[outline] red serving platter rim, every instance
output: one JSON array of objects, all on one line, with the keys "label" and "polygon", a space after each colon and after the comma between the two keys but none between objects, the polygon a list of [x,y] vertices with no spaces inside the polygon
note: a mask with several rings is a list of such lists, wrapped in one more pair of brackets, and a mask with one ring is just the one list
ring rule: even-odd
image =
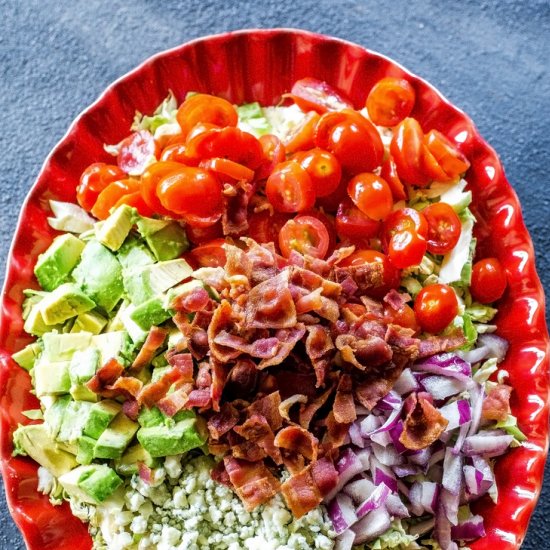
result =
[{"label": "red serving platter rim", "polygon": [[[486,516],[487,536],[470,545],[473,550],[488,549],[496,544],[499,549],[519,549],[541,489],[548,444],[548,374],[550,345],[546,326],[544,293],[536,271],[533,246],[523,221],[518,197],[508,182],[496,153],[482,138],[470,118],[454,106],[435,88],[387,57],[347,41],[296,29],[279,28],[242,30],[199,38],[155,55],[111,84],[94,103],[80,114],[48,156],[22,207],[7,263],[7,273],[2,294],[0,320],[0,458],[9,509],[30,550],[70,548],[74,550],[91,548],[86,526],[73,518],[67,505],[54,509],[46,497],[36,494],[36,467],[30,459],[11,456],[11,435],[16,417],[22,421],[20,411],[32,405],[32,398],[13,382],[15,374],[20,387],[25,374],[15,366],[10,356],[23,343],[20,302],[23,286],[16,283],[24,276],[28,277],[39,250],[35,249],[22,255],[20,249],[23,245],[51,239],[51,231],[41,226],[45,220],[44,193],[51,191],[47,180],[54,161],[92,115],[114,103],[125,84],[154,68],[158,62],[182,55],[199,46],[225,46],[239,40],[249,40],[252,47],[280,39],[290,40],[294,49],[299,50],[294,42],[300,41],[301,46],[326,46],[332,50],[378,63],[387,71],[407,75],[423,95],[427,107],[434,108],[435,118],[429,121],[431,125],[446,124],[456,142],[472,160],[474,194],[484,198],[476,214],[483,219],[485,206],[491,217],[481,223],[482,241],[488,239],[508,271],[510,282],[505,312],[500,310],[498,320],[499,332],[511,341],[510,354],[502,367],[510,371],[516,391],[511,405],[529,439],[524,447],[513,450],[497,463],[496,474],[501,495],[496,506],[484,500],[479,510]],[[524,331],[517,332],[517,321],[525,322]],[[13,393],[24,403],[13,401]],[[294,51],[296,58],[304,52]]]}]

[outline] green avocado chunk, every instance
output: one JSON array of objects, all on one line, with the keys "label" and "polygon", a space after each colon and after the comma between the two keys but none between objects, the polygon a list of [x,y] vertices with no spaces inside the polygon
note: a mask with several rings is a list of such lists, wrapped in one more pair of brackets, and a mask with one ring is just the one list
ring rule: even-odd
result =
[{"label": "green avocado chunk", "polygon": [[98,401],[99,396],[84,385],[95,375],[100,363],[100,354],[98,348],[90,347],[84,350],[75,352],[71,360],[69,371],[71,382],[70,393],[73,398],[78,401],[89,401],[94,402]]},{"label": "green avocado chunk", "polygon": [[107,428],[116,415],[121,411],[122,407],[120,404],[114,401],[106,399],[94,404],[91,408],[89,416],[86,423],[83,428],[83,434],[97,440]]},{"label": "green avocado chunk", "polygon": [[139,424],[131,420],[121,411],[111,423],[108,427],[99,437],[94,450],[94,458],[102,458],[109,459],[120,458],[132,440],[139,427]]},{"label": "green avocado chunk", "polygon": [[132,227],[134,217],[138,212],[129,206],[123,204],[114,210],[101,226],[97,228],[96,233],[97,240],[112,251],[118,250],[128,235]]},{"label": "green avocado chunk", "polygon": [[44,298],[38,305],[44,321],[47,325],[56,325],[94,308],[96,304],[83,292],[74,283],[64,283],[58,287]]},{"label": "green avocado chunk", "polygon": [[78,439],[78,453],[77,451],[76,459],[79,464],[86,465],[90,464],[93,460],[94,450],[97,440],[87,436],[83,435]]},{"label": "green avocado chunk", "polygon": [[68,405],[65,412],[57,438],[57,441],[73,445],[78,442],[83,432],[83,429],[90,415],[93,404],[86,401],[71,401]]},{"label": "green avocado chunk", "polygon": [[126,476],[130,476],[138,473],[138,463],[142,463],[151,468],[157,466],[159,461],[151,456],[140,444],[137,444],[129,448],[128,448],[121,458],[114,461],[115,469],[120,475]]},{"label": "green avocado chunk", "polygon": [[14,353],[12,356],[12,358],[19,366],[28,371],[32,369],[37,359],[42,351],[42,347],[39,343],[33,342],[18,352]]},{"label": "green avocado chunk", "polygon": [[92,344],[92,334],[86,332],[62,334],[54,332],[50,332],[43,336],[44,353],[41,358],[50,361],[70,361],[76,351],[86,350]]},{"label": "green avocado chunk", "polygon": [[137,226],[140,233],[144,238],[158,261],[162,261],[171,260],[177,258],[188,249],[189,243],[186,233],[182,226],[178,223],[174,221],[162,220],[158,220],[142,217],[137,220]]},{"label": "green avocado chunk", "polygon": [[107,498],[122,484],[122,480],[113,469],[106,465],[102,464],[92,464],[79,466],[59,477],[59,482],[68,494],[83,502],[95,504],[95,503],[102,502]]},{"label": "green avocado chunk", "polygon": [[98,313],[93,311],[89,311],[80,315],[75,318],[73,326],[70,331],[71,333],[84,332],[89,332],[93,334],[99,334],[107,324],[107,319]]},{"label": "green avocado chunk", "polygon": [[138,418],[138,422],[141,427],[147,427],[164,425],[167,417],[156,407],[149,408],[143,407],[139,413]]},{"label": "green avocado chunk", "polygon": [[163,304],[164,300],[163,297],[154,297],[136,307],[130,314],[130,319],[136,323],[141,330],[148,331],[153,326],[158,326],[173,316],[170,311],[165,309]]},{"label": "green avocado chunk", "polygon": [[54,439],[57,437],[67,409],[71,400],[68,395],[63,395],[55,399],[55,401],[44,411],[44,417],[45,423],[48,428],[51,435]]},{"label": "green avocado chunk", "polygon": [[130,234],[119,249],[117,255],[118,260],[124,269],[134,269],[156,263],[156,260],[153,254],[144,242],[137,236]]},{"label": "green avocado chunk", "polygon": [[46,395],[57,395],[69,393],[71,384],[69,372],[70,361],[47,362],[41,359],[34,367],[34,384],[37,397],[41,398]]}]

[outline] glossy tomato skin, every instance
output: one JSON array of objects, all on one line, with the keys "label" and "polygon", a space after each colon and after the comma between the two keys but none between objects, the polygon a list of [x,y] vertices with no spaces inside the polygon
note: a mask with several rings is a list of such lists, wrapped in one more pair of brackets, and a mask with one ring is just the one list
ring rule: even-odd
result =
[{"label": "glossy tomato skin", "polygon": [[497,258],[486,258],[476,262],[472,269],[471,285],[470,290],[474,299],[483,304],[488,304],[499,300],[503,295],[507,286],[507,278],[503,267]]},{"label": "glossy tomato skin", "polygon": [[329,247],[329,235],[326,226],[318,219],[314,217],[305,215],[301,215],[287,221],[280,231],[279,236],[279,246],[284,257],[289,258],[293,249],[301,254],[323,259],[326,255]]},{"label": "glossy tomato skin", "polygon": [[422,210],[422,212],[428,224],[427,247],[429,252],[435,254],[445,254],[451,251],[457,245],[461,232],[461,221],[451,206],[443,202],[439,202],[430,205]]},{"label": "glossy tomato skin", "polygon": [[315,146],[314,142],[315,136],[315,129],[320,119],[320,115],[316,112],[308,112],[302,123],[295,128],[285,141],[284,144],[286,152],[290,154],[298,151],[311,149]]},{"label": "glossy tomato skin", "polygon": [[159,150],[152,134],[145,130],[141,130],[132,134],[120,142],[117,160],[118,166],[125,172],[130,175],[140,175],[152,158],[156,159],[158,155]]},{"label": "glossy tomato skin", "polygon": [[184,166],[180,163],[169,161],[159,161],[148,166],[143,173],[141,177],[140,189],[144,200],[148,207],[159,215],[169,216],[173,214],[162,205],[158,197],[158,186],[161,180],[167,176],[181,170]]},{"label": "glossy tomato skin", "polygon": [[397,310],[385,303],[384,312],[384,316],[387,322],[401,326],[405,328],[409,328],[415,331],[415,333],[419,331],[419,327],[414,310],[406,303],[401,310]]},{"label": "glossy tomato skin", "polygon": [[121,198],[125,196],[139,191],[139,184],[137,180],[130,178],[118,180],[111,183],[100,193],[91,211],[92,215],[101,220],[105,219],[109,216],[111,208],[114,208]]},{"label": "glossy tomato skin", "polygon": [[175,143],[166,146],[162,151],[160,157],[160,161],[171,162],[176,162],[188,165],[191,164],[197,164],[187,157],[186,152],[186,147],[184,143]]},{"label": "glossy tomato skin", "polygon": [[416,232],[425,239],[428,233],[428,222],[423,214],[412,208],[406,207],[392,211],[384,220],[381,235],[382,245],[386,250],[393,235],[398,232],[405,230]]},{"label": "glossy tomato skin", "polygon": [[232,181],[251,181],[254,177],[254,171],[241,164],[225,158],[217,157],[200,162],[199,166],[204,169],[213,172],[223,181],[227,180]]},{"label": "glossy tomato skin", "polygon": [[365,214],[372,219],[377,220],[382,220],[391,212],[393,205],[393,199],[390,187],[383,178],[372,173],[361,173],[352,178],[348,183],[348,194],[356,206]]},{"label": "glossy tomato skin", "polygon": [[249,220],[249,224],[248,235],[254,240],[262,244],[272,242],[278,247],[279,232],[286,222],[293,216],[288,213],[275,212],[271,213],[268,210],[264,210],[259,212],[251,214]]},{"label": "glossy tomato skin", "polygon": [[396,128],[390,146],[390,152],[395,162],[398,175],[401,181],[419,187],[425,187],[430,181],[430,177],[425,174],[422,169],[422,157],[424,145],[424,135],[419,123],[414,119],[409,117],[404,119]]},{"label": "glossy tomato skin", "polygon": [[156,212],[148,206],[144,200],[141,191],[137,191],[123,196],[118,200],[114,206],[116,208],[124,204],[136,209],[139,215],[146,217],[152,217]]},{"label": "glossy tomato skin", "polygon": [[339,205],[336,215],[335,223],[337,235],[342,239],[348,239],[352,241],[361,241],[370,239],[377,236],[380,228],[380,222],[372,219],[365,214],[355,206],[356,205],[348,198]]},{"label": "glossy tomato skin", "polygon": [[406,229],[395,232],[389,240],[388,249],[388,254],[392,264],[401,269],[405,269],[420,264],[426,252],[427,246],[426,240],[413,229],[411,230]]},{"label": "glossy tomato skin", "polygon": [[470,165],[468,160],[452,143],[449,139],[437,130],[431,130],[425,137],[425,145],[430,152],[451,181],[457,179],[462,174],[466,172]]},{"label": "glossy tomato skin", "polygon": [[275,210],[290,213],[303,211],[312,208],[315,202],[315,195],[312,181],[308,173],[295,159],[278,164],[267,180],[265,192],[267,197]]},{"label": "glossy tomato skin", "polygon": [[396,125],[406,117],[408,117],[414,106],[415,100],[415,93],[413,88],[409,82],[402,78],[387,77],[378,81],[370,91],[366,101],[366,106],[369,116],[373,123],[380,126],[391,127]]},{"label": "glossy tomato skin", "polygon": [[208,242],[201,245],[188,252],[187,254],[192,260],[195,263],[200,267],[223,267],[226,262],[226,254],[223,246],[226,242],[222,237]]},{"label": "glossy tomato skin", "polygon": [[458,312],[458,300],[453,288],[445,284],[433,284],[423,288],[416,297],[414,304],[414,311],[418,322],[423,331],[435,334],[440,332],[446,328],[453,320]]},{"label": "glossy tomato skin", "polygon": [[94,205],[100,192],[113,182],[125,178],[126,174],[117,166],[103,163],[94,163],[87,167],[81,175],[79,184],[77,187],[77,200],[81,207],[90,212]]},{"label": "glossy tomato skin", "polygon": [[293,100],[303,111],[307,112],[312,110],[322,114],[328,111],[338,111],[347,108],[353,108],[351,102],[327,83],[311,77],[306,77],[295,82],[291,90],[290,96]]},{"label": "glossy tomato skin", "polygon": [[338,187],[340,183],[342,175],[341,167],[337,158],[331,153],[318,148],[313,149],[297,154],[295,158],[308,173],[314,186],[315,193],[317,197],[325,197],[331,195]]},{"label": "glossy tomato skin", "polygon": [[335,250],[337,243],[337,235],[335,225],[335,221],[333,217],[320,210],[316,209],[311,209],[303,212],[302,215],[316,218],[324,224],[329,236],[329,242],[327,256],[331,254]]},{"label": "glossy tomato skin", "polygon": [[394,201],[407,200],[407,193],[404,186],[399,177],[396,165],[390,154],[383,163],[381,169],[380,176],[389,184],[394,200]]},{"label": "glossy tomato skin", "polygon": [[259,141],[263,151],[263,158],[262,162],[256,171],[256,179],[261,180],[266,179],[272,172],[276,165],[284,161],[286,157],[286,153],[285,148],[281,140],[276,136],[271,134],[267,134],[260,137]]}]

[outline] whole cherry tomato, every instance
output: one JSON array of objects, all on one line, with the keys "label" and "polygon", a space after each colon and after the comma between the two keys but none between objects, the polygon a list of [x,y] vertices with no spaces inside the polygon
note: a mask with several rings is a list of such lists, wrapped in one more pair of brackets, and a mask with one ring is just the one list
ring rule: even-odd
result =
[{"label": "whole cherry tomato", "polygon": [[281,163],[277,165],[267,181],[265,190],[267,198],[272,205],[274,209],[280,212],[299,212],[312,208],[315,201],[315,195],[312,181],[308,173],[298,162],[292,160]]},{"label": "whole cherry tomato", "polygon": [[81,175],[79,184],[77,187],[77,200],[81,207],[90,212],[94,205],[100,192],[113,182],[125,178],[126,174],[117,166],[100,163],[94,163],[87,167]]},{"label": "whole cherry tomato", "polygon": [[351,200],[348,198],[339,205],[336,216],[335,225],[338,236],[342,239],[348,239],[352,241],[363,241],[377,236],[380,226],[380,222],[374,220],[359,210]]},{"label": "whole cherry tomato", "polygon": [[145,130],[141,130],[132,134],[120,142],[117,160],[118,166],[125,172],[130,175],[140,175],[152,158],[156,159],[159,152],[158,147],[151,133]]},{"label": "whole cherry tomato", "polygon": [[158,197],[158,185],[162,179],[171,174],[181,170],[184,166],[180,163],[168,161],[159,161],[148,166],[143,173],[141,177],[141,193],[146,204],[155,212],[161,215],[169,216],[174,214],[163,207]]},{"label": "whole cherry tomato", "polygon": [[179,108],[176,116],[178,124],[180,125],[183,137],[186,137],[194,126],[198,123],[207,123],[212,124],[218,127],[236,126],[238,122],[238,115],[236,110],[232,104],[223,98],[206,94],[197,94],[190,97],[183,102]]},{"label": "whole cherry tomato", "polygon": [[401,326],[405,328],[410,328],[416,332],[420,329],[413,309],[408,304],[404,304],[402,308],[398,310],[387,304],[385,304],[384,311],[384,316],[387,322]]},{"label": "whole cherry tomato", "polygon": [[181,143],[174,143],[166,146],[162,151],[160,157],[160,161],[173,162],[178,162],[184,164],[195,164],[197,163],[192,161],[185,155],[186,149],[185,144]]},{"label": "whole cherry tomato", "polygon": [[405,269],[420,264],[427,248],[427,244],[425,238],[420,235],[414,230],[405,229],[395,232],[390,238],[388,246],[388,254],[391,261],[397,268]]},{"label": "whole cherry tomato", "polygon": [[320,117],[319,113],[313,112],[308,112],[303,121],[294,128],[285,140],[284,145],[287,153],[292,153],[301,150],[311,149],[314,145],[314,132]]},{"label": "whole cherry tomato", "polygon": [[223,267],[226,262],[226,253],[223,247],[226,241],[222,238],[219,238],[206,243],[193,249],[187,253],[200,267]]},{"label": "whole cherry tomato", "polygon": [[419,123],[414,118],[405,118],[397,127],[394,133],[390,146],[390,152],[395,162],[400,180],[406,183],[420,187],[426,186],[430,182],[430,177],[425,174],[422,169],[422,163],[424,143],[424,135]]},{"label": "whole cherry tomato", "polygon": [[414,304],[414,311],[418,322],[423,331],[433,333],[439,333],[449,325],[458,313],[458,300],[454,290],[449,286],[445,284],[434,284],[425,287],[420,291],[416,297]]},{"label": "whole cherry tomato", "polygon": [[352,103],[327,83],[311,77],[306,77],[295,82],[289,95],[300,108],[304,111],[316,111],[321,114],[327,111],[338,111],[347,108],[353,108]]},{"label": "whole cherry tomato", "polygon": [[200,162],[199,166],[204,169],[214,172],[222,181],[227,179],[239,181],[251,181],[254,177],[254,171],[241,164],[225,158],[217,157]]},{"label": "whole cherry tomato", "polygon": [[459,218],[451,206],[444,202],[440,202],[429,205],[421,211],[428,224],[427,245],[428,251],[433,254],[445,254],[451,251],[456,245],[460,237],[461,231],[461,223]]},{"label": "whole cherry tomato", "polygon": [[149,217],[155,214],[156,212],[148,206],[144,200],[140,191],[139,191],[122,196],[113,207],[116,208],[123,204],[125,204],[136,209],[138,213],[142,216]]},{"label": "whole cherry tomato", "polygon": [[286,157],[285,147],[281,141],[277,136],[271,134],[267,134],[260,137],[259,141],[262,148],[264,157],[262,163],[256,171],[256,179],[259,180],[266,179],[272,172],[276,165],[284,161]]},{"label": "whole cherry tomato", "polygon": [[389,242],[394,234],[403,230],[414,231],[424,238],[426,238],[428,233],[428,223],[424,215],[413,208],[406,207],[391,212],[384,220],[383,225],[383,229],[381,237],[383,246],[387,249]]},{"label": "whole cherry tomato", "polygon": [[139,191],[139,183],[136,179],[128,178],[126,179],[118,180],[111,183],[100,193],[91,211],[92,215],[101,220],[107,219],[111,211],[122,197]]},{"label": "whole cherry tomato", "polygon": [[451,180],[455,180],[461,175],[466,172],[470,165],[468,160],[452,143],[452,142],[441,133],[436,130],[431,130],[425,137],[425,144],[442,169]]},{"label": "whole cherry tomato", "polygon": [[326,197],[335,191],[339,186],[342,174],[340,163],[336,157],[331,153],[318,148],[315,148],[308,151],[298,153],[295,158],[309,174],[313,184],[315,193],[317,197]]},{"label": "whole cherry tomato", "polygon": [[483,304],[489,304],[501,298],[505,291],[507,286],[506,272],[497,258],[486,258],[476,262],[473,267],[472,271],[471,286],[470,290],[475,300]]},{"label": "whole cherry tomato", "polygon": [[409,82],[402,78],[388,77],[382,79],[376,83],[369,93],[366,102],[366,107],[370,118],[375,125],[390,127],[396,125],[409,115],[413,108],[415,101],[415,93],[413,88]]},{"label": "whole cherry tomato", "polygon": [[329,151],[337,157],[343,169],[353,174],[372,171],[382,164],[384,149],[379,133],[372,123],[357,112],[349,109],[337,112],[328,112],[320,118],[315,129],[315,142],[316,146]]},{"label": "whole cherry tomato", "polygon": [[283,256],[288,258],[293,250],[294,250],[304,255],[308,255],[317,258],[324,258],[327,253],[329,245],[329,234],[324,224],[318,219],[311,216],[298,216],[286,222],[282,228],[279,235],[279,245]]},{"label": "whole cherry tomato", "polygon": [[389,185],[394,199],[394,201],[407,200],[407,194],[397,172],[397,168],[395,162],[390,154],[382,165],[380,175]]},{"label": "whole cherry tomato", "polygon": [[377,220],[382,220],[391,212],[393,205],[393,199],[390,187],[385,180],[381,177],[371,173],[361,173],[352,178],[348,183],[347,191],[350,197],[354,203],[361,211],[372,219]]}]

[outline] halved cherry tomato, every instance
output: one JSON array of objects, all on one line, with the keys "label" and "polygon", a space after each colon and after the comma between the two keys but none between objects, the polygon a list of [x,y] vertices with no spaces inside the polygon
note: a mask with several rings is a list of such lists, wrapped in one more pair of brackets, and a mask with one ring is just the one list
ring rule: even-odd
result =
[{"label": "halved cherry tomato", "polygon": [[155,212],[161,215],[169,216],[174,214],[163,207],[158,197],[158,185],[162,179],[171,174],[181,170],[185,166],[179,163],[167,161],[159,161],[148,166],[143,173],[141,179],[141,193],[146,204]]},{"label": "halved cherry tomato", "polygon": [[327,254],[329,243],[329,234],[324,224],[318,219],[311,216],[298,216],[286,222],[282,228],[279,235],[279,245],[283,256],[288,258],[293,250],[294,250],[304,255],[308,255],[317,258],[324,258]]},{"label": "halved cherry tomato", "polygon": [[505,291],[507,286],[507,281],[506,274],[499,260],[495,258],[485,258],[475,263],[472,270],[471,286],[470,289],[475,300],[483,304],[489,304],[501,298]]},{"label": "halved cherry tomato", "polygon": [[281,163],[277,165],[267,181],[265,190],[267,198],[274,208],[276,210],[280,212],[299,212],[312,208],[315,201],[315,196],[312,182],[308,172],[297,162],[292,160]]},{"label": "halved cherry tomato", "polygon": [[406,303],[401,309],[397,310],[391,306],[386,304],[384,310],[384,316],[387,322],[398,325],[405,328],[409,328],[417,332],[419,327],[414,310]]},{"label": "halved cherry tomato", "polygon": [[428,233],[428,223],[424,215],[413,208],[407,207],[392,211],[385,219],[383,223],[383,231],[381,237],[384,248],[387,248],[389,242],[394,234],[403,230],[414,231],[425,239]]},{"label": "halved cherry tomato", "polygon": [[145,130],[141,130],[130,135],[121,142],[119,152],[117,159],[118,166],[125,172],[130,175],[140,175],[152,158],[156,159],[159,152],[158,147],[152,134]]},{"label": "halved cherry tomato", "polygon": [[402,78],[388,77],[382,79],[376,83],[369,93],[366,102],[366,106],[370,118],[374,124],[389,127],[396,125],[409,115],[413,108],[415,101],[415,93],[413,88],[409,82]]},{"label": "halved cherry tomato", "polygon": [[391,212],[393,205],[393,199],[390,187],[383,178],[372,173],[361,173],[352,178],[348,183],[347,191],[350,197],[354,203],[361,211],[372,219],[377,220],[382,220]]},{"label": "halved cherry tomato", "polygon": [[139,183],[136,179],[128,178],[126,179],[118,180],[111,183],[100,193],[91,211],[92,215],[101,220],[106,219],[109,215],[111,210],[122,197],[139,191]]},{"label": "halved cherry tomato", "polygon": [[428,176],[431,180],[439,182],[447,182],[451,181],[451,179],[442,168],[434,156],[430,151],[425,143],[424,144],[422,149],[421,158],[421,168],[425,175]]},{"label": "halved cherry tomato", "polygon": [[125,178],[126,174],[117,166],[103,163],[94,163],[87,167],[81,175],[79,184],[77,187],[77,200],[81,207],[88,211],[90,211],[94,205],[100,192],[113,182]]},{"label": "halved cherry tomato", "polygon": [[418,322],[423,331],[434,333],[439,333],[449,325],[458,313],[458,301],[454,290],[449,286],[445,284],[433,284],[423,288],[416,297],[414,304],[414,310]]},{"label": "halved cherry tomato", "polygon": [[219,222],[222,216],[223,212],[223,208],[220,209],[207,216],[200,216],[192,214],[188,214],[184,216],[185,221],[188,227],[192,227],[200,229],[206,229],[211,227]]},{"label": "halved cherry tomato", "polygon": [[223,246],[226,241],[222,238],[213,240],[191,250],[188,254],[200,267],[223,267],[226,262],[226,254]]},{"label": "halved cherry tomato", "polygon": [[347,186],[346,182],[343,178],[339,185],[334,192],[329,195],[325,197],[317,197],[316,202],[316,206],[323,209],[324,211],[332,213],[336,213],[340,204],[344,201],[349,200],[349,197],[347,193]]},{"label": "halved cherry tomato", "polygon": [[121,197],[114,206],[116,208],[121,205],[125,204],[136,209],[141,216],[149,217],[156,213],[156,212],[148,206],[144,200],[140,191],[128,194]]},{"label": "halved cherry tomato", "polygon": [[314,111],[307,113],[302,123],[296,126],[285,140],[284,145],[287,153],[292,153],[301,150],[311,149],[314,145],[314,131],[321,116]]},{"label": "halved cherry tomato", "polygon": [[306,77],[295,82],[289,95],[294,101],[303,111],[307,112],[312,110],[322,114],[328,111],[338,111],[347,108],[353,108],[351,102],[338,92],[326,82],[310,77]]},{"label": "halved cherry tomato", "polygon": [[461,231],[461,223],[459,218],[451,206],[443,202],[439,202],[430,205],[422,210],[422,212],[428,224],[427,245],[429,252],[433,254],[445,254],[451,251],[456,245],[460,237]]},{"label": "halved cherry tomato", "polygon": [[200,227],[188,225],[185,227],[187,236],[190,242],[195,245],[203,244],[209,241],[223,237],[223,230],[221,222],[219,221],[212,225],[205,227]]},{"label": "halved cherry tomato", "polygon": [[175,143],[169,145],[164,148],[160,156],[160,161],[173,162],[178,162],[186,165],[191,164],[190,159],[185,155],[186,148],[185,144],[179,143]]},{"label": "halved cherry tomato", "polygon": [[362,172],[370,172],[380,165],[383,159],[384,148],[379,134],[373,124],[357,112],[349,109],[337,112],[329,112],[323,115],[317,124],[314,138],[316,146],[329,151],[337,157],[343,169],[355,174]]},{"label": "halved cherry tomato", "polygon": [[218,127],[236,126],[238,122],[238,115],[236,109],[231,103],[224,99],[216,96],[205,94],[196,94],[185,100],[179,108],[176,117],[182,131],[182,135],[186,137],[194,126],[200,122],[213,124]]},{"label": "halved cherry tomato", "polygon": [[346,198],[339,206],[337,211],[335,224],[338,236],[342,239],[349,239],[353,241],[358,241],[367,240],[376,236],[380,227],[380,222],[372,219],[357,208],[350,198]]},{"label": "halved cherry tomato", "polygon": [[399,177],[403,182],[420,187],[423,187],[429,183],[430,179],[422,170],[422,156],[424,144],[424,135],[419,123],[414,118],[405,118],[397,127],[394,133],[390,146],[390,152],[396,165]]},{"label": "halved cherry tomato", "polygon": [[317,197],[325,197],[331,194],[337,189],[341,179],[342,173],[340,164],[337,158],[331,153],[318,148],[315,148],[308,151],[297,153],[296,159],[309,174],[313,184],[315,193]]},{"label": "halved cherry tomato", "polygon": [[184,217],[188,223],[192,223],[188,218],[208,218],[217,214],[222,208],[222,184],[212,173],[199,168],[183,166],[179,171],[169,174],[161,180],[157,188],[157,195],[163,207]]},{"label": "halved cherry tomato", "polygon": [[388,254],[392,264],[399,268],[404,269],[420,264],[427,248],[427,244],[425,238],[418,234],[414,229],[410,230],[405,230],[395,232],[389,240],[388,249]]},{"label": "halved cherry tomato", "polygon": [[452,181],[456,179],[470,168],[470,163],[466,157],[461,153],[449,139],[437,130],[431,130],[425,137],[425,144],[442,169]]},{"label": "halved cherry tomato", "polygon": [[407,195],[404,186],[399,177],[395,163],[390,154],[382,165],[380,175],[389,185],[393,195],[394,201],[407,200]]},{"label": "halved cherry tomato", "polygon": [[301,215],[313,217],[317,219],[322,222],[325,226],[327,230],[329,237],[329,242],[327,255],[331,254],[335,250],[337,242],[337,237],[334,218],[330,217],[322,211],[315,209],[311,209],[303,212]]},{"label": "halved cherry tomato", "polygon": [[267,178],[271,173],[277,164],[283,162],[286,157],[285,147],[281,141],[277,136],[271,134],[267,134],[260,137],[259,141],[263,151],[264,158],[260,166],[256,171],[256,179],[261,180]]},{"label": "halved cherry tomato", "polygon": [[239,181],[251,181],[254,177],[254,171],[241,164],[225,158],[217,157],[203,161],[198,165],[202,168],[216,173],[220,179],[224,180],[228,178]]},{"label": "halved cherry tomato", "polygon": [[254,240],[259,243],[265,243],[274,242],[278,247],[279,232],[286,222],[290,219],[291,215],[286,213],[274,212],[272,215],[267,209],[253,214],[249,217],[249,224],[248,235]]}]

